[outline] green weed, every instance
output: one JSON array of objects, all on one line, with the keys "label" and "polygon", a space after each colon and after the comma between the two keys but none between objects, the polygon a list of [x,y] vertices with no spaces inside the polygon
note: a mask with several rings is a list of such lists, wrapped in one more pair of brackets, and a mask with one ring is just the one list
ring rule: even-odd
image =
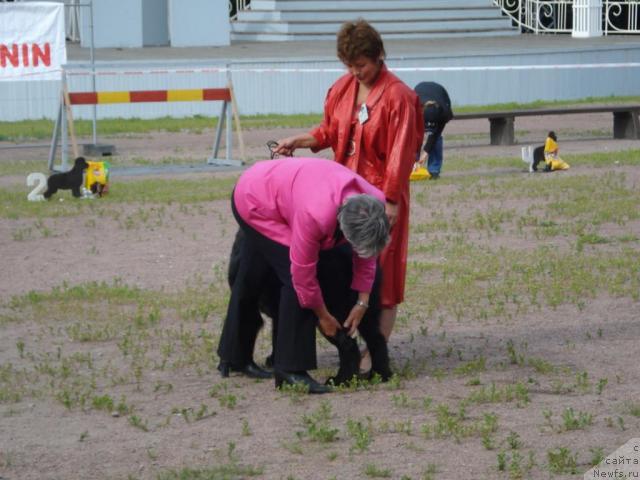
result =
[{"label": "green weed", "polygon": [[433,463],[429,463],[424,471],[422,475],[421,480],[435,480],[435,474],[438,473],[438,469],[437,465]]},{"label": "green weed", "polygon": [[350,450],[361,452],[367,450],[372,441],[372,431],[371,418],[367,417],[366,420],[366,425],[363,421],[348,419],[346,425],[349,436],[353,439],[354,443]]},{"label": "green weed", "polygon": [[380,468],[373,464],[367,464],[364,469],[364,474],[369,477],[376,478],[388,478],[392,476],[391,470],[383,468]]},{"label": "green weed", "polygon": [[303,432],[298,432],[298,437],[305,437],[317,442],[326,443],[336,441],[339,429],[331,427],[330,421],[333,415],[331,405],[328,401],[323,401],[318,408],[311,414],[302,416],[302,423],[305,428]]},{"label": "green weed", "polygon": [[252,435],[252,431],[251,430],[247,419],[242,419],[242,435],[245,436],[250,436]]},{"label": "green weed", "polygon": [[627,405],[627,410],[629,414],[635,417],[640,417],[640,402],[629,402]]},{"label": "green weed", "polygon": [[231,462],[225,465],[199,468],[200,469],[184,468],[177,470],[162,471],[157,477],[158,480],[192,480],[225,479],[253,477],[262,475],[265,470],[261,467],[257,467],[240,465],[235,462]]},{"label": "green weed", "polygon": [[604,449],[600,447],[595,447],[590,449],[591,457],[590,461],[590,465],[593,467],[598,465],[599,464],[604,460],[606,456],[604,452]]},{"label": "green weed", "polygon": [[147,421],[134,414],[129,416],[128,419],[129,424],[136,428],[148,433],[149,429],[147,423]]},{"label": "green weed", "polygon": [[549,470],[553,473],[558,474],[574,474],[578,473],[577,468],[577,454],[573,453],[566,447],[559,447],[548,451],[547,452],[547,457]]},{"label": "green weed", "polygon": [[579,411],[575,412],[572,407],[569,407],[564,410],[562,417],[563,423],[561,429],[563,431],[578,430],[586,428],[588,426],[592,425],[593,421],[593,415],[590,413]]},{"label": "green weed", "polygon": [[465,400],[466,403],[473,404],[502,403],[507,403],[515,401],[520,408],[530,402],[529,391],[526,385],[522,383],[510,384],[498,387],[493,381],[490,386],[482,386],[470,394]]},{"label": "green weed", "polygon": [[454,371],[456,374],[463,375],[474,375],[478,373],[486,371],[486,359],[483,357],[479,357],[476,359],[468,362],[455,368]]}]

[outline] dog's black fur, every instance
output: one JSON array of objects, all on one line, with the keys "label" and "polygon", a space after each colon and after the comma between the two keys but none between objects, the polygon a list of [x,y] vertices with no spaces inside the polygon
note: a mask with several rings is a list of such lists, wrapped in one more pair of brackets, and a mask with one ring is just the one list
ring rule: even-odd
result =
[{"label": "dog's black fur", "polygon": [[[542,145],[535,148],[533,152],[533,159],[532,170],[537,172],[537,168],[540,162],[545,162],[544,150],[545,146]],[[551,138],[555,141],[557,141],[557,137],[554,131],[550,131],[547,136]],[[552,171],[550,165],[545,164],[544,172]]]},{"label": "dog's black fur", "polygon": [[544,162],[544,145],[536,147],[533,151],[533,159],[532,170],[537,172],[537,168],[540,162]]},{"label": "dog's black fur", "polygon": [[[352,250],[346,245],[320,252],[317,274],[327,308],[342,324],[346,319],[351,309],[357,300],[357,293],[350,288],[352,276]],[[386,341],[380,330],[379,321],[380,309],[380,298],[379,293],[381,276],[378,270],[369,301],[369,306],[358,328],[359,332],[364,339],[371,356],[372,363],[371,376],[378,374],[384,382],[392,376],[389,364],[388,350]],[[359,373],[360,353],[356,341],[348,336],[345,330],[340,330],[334,338],[325,337],[339,350],[340,367],[336,375],[328,380],[339,386],[349,381]],[[279,308],[280,282],[274,272],[270,272],[270,276],[264,283],[264,287],[260,297],[260,311],[273,319],[273,334],[277,336],[277,321]],[[241,229],[237,234],[232,248],[228,273],[228,280],[230,287],[234,283],[241,259],[241,249],[244,236]]]},{"label": "dog's black fur", "polygon": [[48,199],[59,190],[71,190],[74,197],[78,198],[81,197],[81,193],[80,189],[83,181],[83,172],[87,169],[88,165],[84,157],[79,157],[75,159],[73,168],[69,171],[61,173],[57,173],[50,176],[47,181],[47,189],[44,193],[44,197]]}]

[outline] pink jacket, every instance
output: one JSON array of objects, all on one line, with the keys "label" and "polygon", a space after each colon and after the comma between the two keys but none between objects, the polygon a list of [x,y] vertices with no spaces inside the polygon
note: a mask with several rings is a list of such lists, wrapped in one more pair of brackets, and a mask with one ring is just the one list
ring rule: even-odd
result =
[{"label": "pink jacket", "polygon": [[[333,161],[314,158],[287,158],[256,163],[242,174],[234,190],[234,202],[240,216],[253,228],[271,240],[290,247],[290,255],[292,282],[301,306],[305,308],[315,308],[324,304],[317,276],[317,263],[320,250],[330,249],[336,245],[334,235],[337,228],[337,211],[347,198],[356,194],[369,194],[384,202],[385,198],[381,191],[371,185],[356,173]],[[351,288],[360,292],[370,292],[375,275],[376,258],[363,259],[353,254],[353,276]]]}]

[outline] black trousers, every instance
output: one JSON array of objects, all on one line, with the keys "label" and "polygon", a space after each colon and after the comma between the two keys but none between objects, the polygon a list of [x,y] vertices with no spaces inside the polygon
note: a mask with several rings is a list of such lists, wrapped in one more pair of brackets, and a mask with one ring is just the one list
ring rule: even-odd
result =
[{"label": "black trousers", "polygon": [[315,332],[317,321],[313,311],[301,307],[292,283],[289,248],[271,240],[248,225],[239,215],[235,206],[232,195],[232,210],[237,222],[246,236],[242,248],[240,266],[231,291],[231,295],[218,349],[219,358],[237,367],[242,367],[252,360],[256,337],[263,322],[259,309],[259,300],[264,288],[264,283],[270,279],[270,270],[275,273],[280,285],[279,307],[277,323],[277,334],[274,347],[274,368],[288,372],[315,369],[317,366]]}]

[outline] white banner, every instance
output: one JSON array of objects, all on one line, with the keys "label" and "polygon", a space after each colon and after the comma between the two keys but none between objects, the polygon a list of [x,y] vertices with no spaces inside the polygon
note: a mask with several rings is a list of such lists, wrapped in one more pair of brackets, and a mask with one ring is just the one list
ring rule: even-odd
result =
[{"label": "white banner", "polygon": [[66,52],[64,18],[64,4],[49,2],[14,2],[6,3],[2,2],[0,6],[0,80],[57,80],[61,78],[62,65],[66,64]]}]

